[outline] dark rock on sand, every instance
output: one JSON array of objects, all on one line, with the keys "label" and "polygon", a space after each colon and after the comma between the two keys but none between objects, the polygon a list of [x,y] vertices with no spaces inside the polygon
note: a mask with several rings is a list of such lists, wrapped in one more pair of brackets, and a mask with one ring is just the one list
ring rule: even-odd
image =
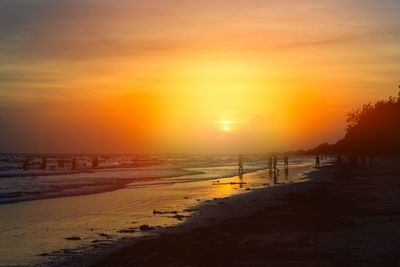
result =
[{"label": "dark rock on sand", "polygon": [[184,209],[183,212],[190,212],[197,211],[197,209]]},{"label": "dark rock on sand", "polygon": [[38,254],[38,256],[50,256],[50,254],[48,253],[40,253],[42,254]]},{"label": "dark rock on sand", "polygon": [[79,237],[67,237],[64,239],[74,241],[81,240],[81,238]]},{"label": "dark rock on sand", "polygon": [[99,236],[104,237],[108,239],[114,238],[110,235],[102,233],[98,233]]},{"label": "dark rock on sand", "polygon": [[153,215],[158,214],[176,214],[179,212],[177,211],[163,211],[165,212],[154,210],[153,208]]},{"label": "dark rock on sand", "polygon": [[133,233],[138,232],[138,228],[136,227],[134,228],[122,229],[117,232],[121,233]]},{"label": "dark rock on sand", "polygon": [[188,216],[180,215],[176,214],[178,215],[172,216],[172,218],[175,218],[181,221],[186,217]]},{"label": "dark rock on sand", "polygon": [[150,227],[149,225],[145,224],[143,226],[142,224],[139,228],[141,232],[150,231],[154,229],[154,227]]}]

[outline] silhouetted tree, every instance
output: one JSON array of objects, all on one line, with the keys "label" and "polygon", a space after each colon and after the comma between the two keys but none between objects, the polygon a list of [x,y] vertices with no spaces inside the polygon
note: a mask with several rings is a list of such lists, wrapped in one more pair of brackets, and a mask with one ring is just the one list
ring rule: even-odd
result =
[{"label": "silhouetted tree", "polygon": [[369,103],[347,114],[347,128],[346,135],[342,143],[343,148],[348,152],[357,153],[361,155],[371,155],[375,154],[380,155],[389,155],[400,154],[400,91],[398,97],[390,97],[389,100],[385,100],[379,101],[374,104]]},{"label": "silhouetted tree", "polygon": [[374,104],[369,103],[362,106],[361,108],[355,109],[347,114],[346,120],[347,124],[345,137],[332,145],[325,143],[306,151],[297,151],[296,154],[337,154],[339,157],[345,154],[349,156],[352,164],[357,165],[359,158],[365,161],[365,157],[369,157],[369,161],[372,165],[374,155],[400,155],[400,91],[397,97],[391,97],[387,100],[383,100],[379,101]]}]

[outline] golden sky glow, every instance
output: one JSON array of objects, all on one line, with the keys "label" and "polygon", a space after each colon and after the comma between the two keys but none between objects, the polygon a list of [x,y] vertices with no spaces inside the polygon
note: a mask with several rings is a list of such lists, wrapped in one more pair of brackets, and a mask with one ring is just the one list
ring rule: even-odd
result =
[{"label": "golden sky glow", "polygon": [[300,1],[288,0],[276,1],[246,0],[156,1],[78,1],[23,0],[0,2],[0,140],[2,152],[101,152],[134,153],[190,152],[211,153],[242,153],[307,148],[326,141],[333,142],[344,136],[344,115],[355,106],[396,93],[396,85],[399,79],[400,3],[394,0],[374,1]]}]

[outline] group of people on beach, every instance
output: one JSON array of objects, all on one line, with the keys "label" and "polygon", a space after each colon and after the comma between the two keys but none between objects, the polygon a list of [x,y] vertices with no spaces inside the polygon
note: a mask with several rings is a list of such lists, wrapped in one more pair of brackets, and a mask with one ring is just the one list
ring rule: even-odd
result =
[{"label": "group of people on beach", "polygon": [[[48,166],[47,165],[47,158],[44,156],[43,155],[40,167],[40,170],[46,170]],[[63,158],[59,158],[58,160],[57,158],[57,166],[59,169],[63,169],[65,166],[65,161]],[[97,156],[92,159],[92,167],[93,169],[98,167],[99,164]],[[76,170],[77,165],[75,156],[73,157],[71,161],[71,170]],[[24,162],[22,166],[23,171],[24,170],[27,170],[29,166],[30,161],[31,160],[27,158]],[[52,171],[55,167],[56,166],[51,166],[50,168]]]},{"label": "group of people on beach", "polygon": [[[268,161],[268,165],[270,170],[275,172],[279,172],[279,169],[277,168],[278,160],[277,156],[275,153],[270,155]],[[244,156],[241,154],[240,153],[238,161],[239,171],[239,175],[242,175],[244,170],[243,167]],[[284,164],[284,168],[286,172],[289,166],[289,158],[287,154],[285,154],[283,158]],[[315,167],[318,168],[320,167],[320,161],[321,161],[319,153],[318,155],[317,153],[316,158]]]},{"label": "group of people on beach", "polygon": [[[276,154],[272,154],[269,156],[268,163],[269,169],[274,171],[275,172],[279,171],[278,167],[277,166],[278,162],[278,158]],[[240,154],[238,160],[239,171],[239,175],[242,175],[244,171],[243,165],[244,157],[242,154]],[[289,159],[287,154],[285,154],[283,159],[284,163],[284,166],[285,170],[288,168],[289,164]]]}]

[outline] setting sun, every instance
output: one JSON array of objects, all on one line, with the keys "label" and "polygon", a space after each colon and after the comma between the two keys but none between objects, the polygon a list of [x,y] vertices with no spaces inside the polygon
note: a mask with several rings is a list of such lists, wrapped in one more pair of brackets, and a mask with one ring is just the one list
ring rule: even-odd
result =
[{"label": "setting sun", "polygon": [[232,123],[233,122],[228,120],[224,120],[219,122],[221,123],[219,124],[222,124],[221,130],[225,132],[227,132],[231,130],[231,126],[230,126]]},{"label": "setting sun", "polygon": [[226,131],[230,131],[230,127],[226,125],[227,126],[223,126],[222,129],[222,130],[228,132]]}]

